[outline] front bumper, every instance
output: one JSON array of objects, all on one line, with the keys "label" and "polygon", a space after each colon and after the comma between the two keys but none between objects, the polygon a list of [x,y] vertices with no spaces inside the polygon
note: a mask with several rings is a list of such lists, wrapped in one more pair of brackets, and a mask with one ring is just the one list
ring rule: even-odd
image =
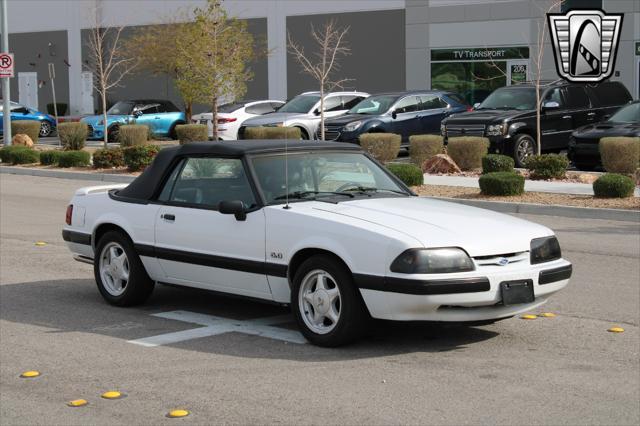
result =
[{"label": "front bumper", "polygon": [[[532,310],[546,302],[549,296],[565,287],[568,283],[572,272],[571,265],[568,261],[562,259],[542,264],[501,270],[499,266],[475,271],[471,277],[470,273],[458,274],[442,279],[400,279],[396,277],[376,277],[357,275],[355,280],[370,313],[374,318],[404,321],[470,322],[502,319]],[[534,285],[534,302],[504,306],[500,290],[500,283],[507,281],[515,281],[531,279]]]}]

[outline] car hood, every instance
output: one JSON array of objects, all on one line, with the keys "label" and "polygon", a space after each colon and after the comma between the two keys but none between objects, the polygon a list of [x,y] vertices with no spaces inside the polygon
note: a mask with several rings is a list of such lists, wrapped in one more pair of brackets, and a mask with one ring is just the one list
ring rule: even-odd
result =
[{"label": "car hood", "polygon": [[292,113],[284,113],[274,112],[257,117],[251,118],[243,122],[243,126],[261,126],[278,123],[284,123],[288,121],[292,121],[299,118],[307,119],[310,117],[306,114]]},{"label": "car hood", "polygon": [[477,110],[455,114],[452,115],[444,121],[447,123],[487,123],[501,121],[504,119],[510,119],[514,117],[527,115],[534,112],[526,110],[502,110],[488,109],[486,110]]},{"label": "car hood", "polygon": [[624,136],[640,136],[640,123],[624,123],[603,122],[584,126],[576,130],[573,134],[574,137],[586,139],[599,139],[603,137]]},{"label": "car hood", "polygon": [[553,231],[541,225],[491,211],[459,204],[421,197],[407,197],[405,198],[375,198],[341,202],[337,204],[317,203],[314,208],[328,213],[355,218],[389,228],[417,239],[426,247],[461,247],[471,256],[494,255],[530,251],[530,241],[535,238],[553,235]]},{"label": "car hood", "polygon": [[351,114],[344,115],[325,119],[325,124],[340,125],[345,125],[351,122],[358,121],[367,121],[376,118],[380,117],[380,115]]}]

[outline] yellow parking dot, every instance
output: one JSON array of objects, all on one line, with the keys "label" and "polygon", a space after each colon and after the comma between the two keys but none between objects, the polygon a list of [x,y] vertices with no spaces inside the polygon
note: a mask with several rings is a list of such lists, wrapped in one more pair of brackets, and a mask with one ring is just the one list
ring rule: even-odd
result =
[{"label": "yellow parking dot", "polygon": [[40,372],[32,370],[28,371],[26,371],[21,374],[20,377],[25,378],[34,378],[39,376],[40,374]]},{"label": "yellow parking dot", "polygon": [[71,407],[80,407],[88,404],[88,402],[86,400],[82,399],[76,399],[78,400],[73,400],[68,402],[67,405]]},{"label": "yellow parking dot", "polygon": [[121,392],[117,391],[107,391],[101,395],[102,398],[109,399],[117,399],[121,397],[123,397],[122,396]]},{"label": "yellow parking dot", "polygon": [[182,409],[171,410],[167,415],[167,417],[172,418],[178,418],[187,416],[190,414],[189,411]]},{"label": "yellow parking dot", "polygon": [[521,319],[529,320],[532,320],[537,318],[537,315],[531,314],[525,314],[527,315],[523,315],[522,314]]},{"label": "yellow parking dot", "polygon": [[43,241],[39,241],[35,242],[35,245],[38,246],[43,246],[47,245],[47,243]]},{"label": "yellow parking dot", "polygon": [[624,329],[622,327],[613,327],[607,330],[610,332],[616,333],[620,333],[624,332]]},{"label": "yellow parking dot", "polygon": [[550,312],[547,312],[539,314],[540,317],[551,318],[556,317],[556,314]]}]

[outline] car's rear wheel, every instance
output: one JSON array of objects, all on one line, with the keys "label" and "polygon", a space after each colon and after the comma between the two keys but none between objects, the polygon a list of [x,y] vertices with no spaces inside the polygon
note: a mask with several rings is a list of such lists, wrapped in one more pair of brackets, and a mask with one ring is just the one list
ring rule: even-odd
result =
[{"label": "car's rear wheel", "polygon": [[117,231],[111,231],[104,234],[100,239],[96,248],[96,256],[94,260],[94,273],[98,289],[108,303],[119,306],[129,306],[143,303],[151,294],[155,284],[149,277],[129,238]]},{"label": "car's rear wheel", "polygon": [[52,132],[52,128],[51,124],[47,121],[41,121],[41,122],[39,134],[40,137],[48,137]]},{"label": "car's rear wheel", "polygon": [[514,141],[514,149],[513,156],[517,167],[525,167],[525,163],[527,158],[535,154],[536,143],[534,139],[529,135],[525,134],[517,135]]},{"label": "car's rear wheel", "polygon": [[295,274],[291,299],[291,305],[297,322],[305,338],[315,345],[329,347],[336,347],[350,342],[360,337],[366,326],[368,316],[362,300],[354,284],[350,272],[338,261],[326,255],[318,255],[310,258],[301,265]]}]

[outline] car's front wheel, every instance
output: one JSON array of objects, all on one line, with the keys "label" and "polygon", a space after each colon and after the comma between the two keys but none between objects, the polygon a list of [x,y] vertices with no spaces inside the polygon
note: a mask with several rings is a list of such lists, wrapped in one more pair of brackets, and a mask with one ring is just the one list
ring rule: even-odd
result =
[{"label": "car's front wheel", "polygon": [[41,122],[41,124],[39,134],[40,137],[48,137],[52,132],[52,126],[47,120]]},{"label": "car's front wheel", "polygon": [[129,238],[117,231],[109,231],[102,236],[98,242],[96,249],[97,255],[94,259],[94,275],[99,290],[104,299],[111,304],[119,306],[129,306],[143,303],[151,294],[155,284],[149,277]]},{"label": "car's front wheel", "polygon": [[517,167],[525,167],[525,163],[527,158],[535,154],[536,143],[534,139],[529,135],[525,134],[517,135],[514,141],[514,159]]},{"label": "car's front wheel", "polygon": [[294,276],[291,304],[296,320],[305,338],[315,345],[329,347],[336,347],[350,342],[358,338],[366,328],[368,314],[350,273],[341,263],[329,256],[323,255],[316,255],[305,261],[299,268]]}]

